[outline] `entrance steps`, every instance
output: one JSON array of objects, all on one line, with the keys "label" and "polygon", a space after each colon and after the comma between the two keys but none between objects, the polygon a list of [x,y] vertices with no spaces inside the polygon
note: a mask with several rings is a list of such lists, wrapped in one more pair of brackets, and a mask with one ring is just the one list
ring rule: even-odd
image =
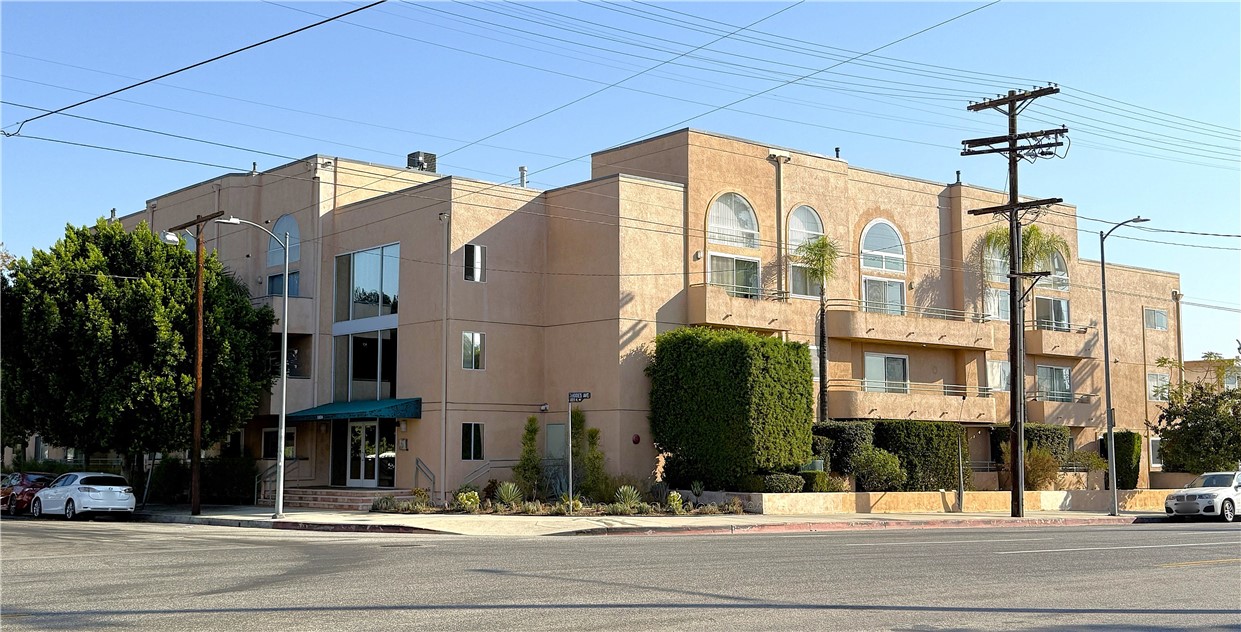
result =
[{"label": "entrance steps", "polygon": [[[366,511],[370,509],[374,500],[379,497],[391,495],[398,501],[414,500],[408,489],[372,488],[365,489],[321,487],[299,488],[286,487],[284,497],[284,507],[289,508],[303,508],[348,511]],[[273,486],[264,491],[257,504],[261,506],[274,506],[275,490]]]}]

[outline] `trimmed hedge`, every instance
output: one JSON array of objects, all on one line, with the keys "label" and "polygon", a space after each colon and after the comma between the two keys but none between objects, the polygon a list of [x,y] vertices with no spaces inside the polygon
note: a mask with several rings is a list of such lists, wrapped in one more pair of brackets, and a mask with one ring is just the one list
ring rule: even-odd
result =
[{"label": "trimmed hedge", "polygon": [[817,471],[807,471],[799,473],[804,482],[803,490],[807,492],[820,492],[839,491],[833,483],[827,472]]},{"label": "trimmed hedge", "polygon": [[1139,477],[1141,460],[1141,450],[1142,438],[1140,434],[1127,430],[1115,431],[1114,438],[1116,453],[1116,473],[1118,489],[1136,489]]},{"label": "trimmed hedge", "polygon": [[802,476],[784,473],[770,473],[763,477],[765,493],[798,493],[802,491],[806,481]]},{"label": "trimmed hedge", "polygon": [[874,425],[868,421],[858,421],[846,422],[830,421],[814,424],[812,431],[814,435],[827,438],[831,441],[830,448],[830,464],[837,471],[844,473],[853,473],[853,461],[855,456],[862,447],[873,444],[874,436]]},{"label": "trimmed hedge", "polygon": [[[1067,427],[1052,424],[1032,423],[1026,423],[1024,430],[1027,447],[1041,447],[1047,449],[1056,459],[1062,463],[1068,460],[1071,450],[1071,433]],[[993,460],[999,461],[1000,446],[1009,442],[1010,427],[1002,426],[992,429],[991,436],[991,445]]]},{"label": "trimmed hedge", "polygon": [[902,491],[933,491],[941,489],[955,489],[959,486],[961,457],[968,463],[968,449],[963,441],[960,447],[966,452],[959,457],[958,448],[962,430],[956,423],[913,421],[897,421],[879,421],[874,423],[874,445],[897,456],[907,475],[905,481],[898,488]]},{"label": "trimmed hedge", "polygon": [[814,459],[823,459],[823,469],[826,473],[831,471],[831,451],[833,443],[831,439],[827,437],[818,435],[812,436],[812,455]]},{"label": "trimmed hedge", "polygon": [[876,492],[895,491],[905,482],[906,476],[898,457],[886,451],[867,444],[861,448],[855,456],[854,465],[858,491]]},{"label": "trimmed hedge", "polygon": [[804,345],[739,330],[716,330],[697,327],[676,329],[656,336],[653,360],[645,371],[651,380],[650,400],[651,404],[650,424],[656,448],[673,456],[676,479],[701,480],[710,489],[736,489],[745,475],[765,471],[795,470],[811,458],[813,388],[810,360]]}]

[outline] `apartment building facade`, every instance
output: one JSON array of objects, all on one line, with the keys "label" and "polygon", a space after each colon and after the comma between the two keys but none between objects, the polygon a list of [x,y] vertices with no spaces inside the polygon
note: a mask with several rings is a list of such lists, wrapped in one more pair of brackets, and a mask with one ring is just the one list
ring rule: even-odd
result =
[{"label": "apartment building facade", "polygon": [[[845,254],[827,287],[828,375],[828,413],[834,419],[915,419],[967,425],[972,461],[989,461],[989,428],[1008,422],[1007,301],[1001,261],[981,247],[981,237],[997,223],[966,211],[1004,202],[1004,194],[959,183],[937,183],[855,168],[840,159],[687,129],[594,154],[590,180],[545,191],[317,155],[257,174],[231,174],[155,198],[145,210],[122,219],[131,229],[144,219],[156,231],[218,210],[291,236],[289,279],[283,278],[283,252],[264,232],[243,226],[211,225],[204,237],[258,298],[280,311],[280,291],[289,283],[289,428],[283,448],[298,459],[288,476],[290,485],[455,489],[461,483],[509,477],[526,417],[539,417],[545,456],[563,457],[569,391],[591,391],[583,407],[589,426],[599,428],[610,471],[650,476],[657,460],[647,424],[649,384],[643,372],[652,340],[660,332],[687,325],[743,328],[817,346],[818,287],[791,255],[799,243],[822,235],[837,242]],[[1038,218],[1040,227],[1064,237],[1070,248],[1045,264],[1053,274],[1031,290],[1025,335],[1028,420],[1069,426],[1077,448],[1095,448],[1104,423],[1099,264],[1078,257],[1076,210],[1061,204]],[[1172,273],[1108,264],[1109,315],[1116,424],[1148,435],[1144,421],[1157,417],[1159,385],[1178,378],[1155,360],[1178,355],[1179,324],[1173,302],[1180,278]],[[266,401],[236,442],[247,452],[273,463],[282,449],[275,431],[279,396]]]}]

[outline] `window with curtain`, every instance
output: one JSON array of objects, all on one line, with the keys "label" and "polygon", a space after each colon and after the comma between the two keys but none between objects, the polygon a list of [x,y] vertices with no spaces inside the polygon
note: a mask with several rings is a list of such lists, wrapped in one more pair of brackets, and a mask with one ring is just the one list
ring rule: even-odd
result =
[{"label": "window with curtain", "polygon": [[867,353],[865,357],[864,366],[865,373],[864,390],[870,392],[899,393],[909,393],[909,386],[907,366],[908,360],[905,356],[901,356]]},{"label": "window with curtain", "polygon": [[863,302],[863,311],[901,315],[905,313],[905,285],[903,281],[867,278],[863,280],[864,297]]},{"label": "window with curtain", "polygon": [[759,269],[759,260],[712,254],[709,259],[709,276],[711,284],[725,288],[730,295],[743,298],[758,298],[760,294]]},{"label": "window with curtain", "polygon": [[1071,385],[1071,375],[1069,367],[1037,366],[1037,401],[1068,402],[1073,402],[1073,393]]},{"label": "window with curtain", "polygon": [[708,242],[713,243],[740,246],[750,248],[758,248],[759,228],[756,216],[750,204],[741,196],[735,193],[727,193],[718,197],[711,207],[708,219]]},{"label": "window with curtain", "polygon": [[1067,299],[1047,297],[1036,297],[1035,304],[1035,311],[1036,325],[1038,329],[1058,331],[1069,331],[1070,327],[1069,303]]},{"label": "window with curtain", "polygon": [[1011,366],[1009,361],[1005,360],[1003,361],[987,361],[987,386],[990,391],[1003,392],[1008,392],[1011,388]]}]

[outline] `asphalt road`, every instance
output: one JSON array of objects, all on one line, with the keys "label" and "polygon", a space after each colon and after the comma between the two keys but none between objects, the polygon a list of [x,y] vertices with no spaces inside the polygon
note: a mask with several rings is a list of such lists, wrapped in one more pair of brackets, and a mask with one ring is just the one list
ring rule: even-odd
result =
[{"label": "asphalt road", "polygon": [[953,529],[774,535],[494,538],[430,535],[341,534],[135,523],[5,520],[0,525],[0,626],[5,630],[345,630],[672,629],[695,630],[1010,630],[1159,630],[1178,628],[1241,630],[1241,527],[1212,523],[1070,528]]}]

